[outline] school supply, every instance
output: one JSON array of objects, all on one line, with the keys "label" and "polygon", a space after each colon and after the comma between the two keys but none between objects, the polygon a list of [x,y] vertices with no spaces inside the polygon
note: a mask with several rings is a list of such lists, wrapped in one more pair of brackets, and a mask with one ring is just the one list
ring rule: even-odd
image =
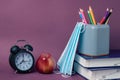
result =
[{"label": "school supply", "polygon": [[80,12],[84,23],[88,24],[87,23],[87,20],[86,20],[83,9],[80,8],[79,14]]},{"label": "school supply", "polygon": [[120,67],[118,68],[99,68],[89,69],[85,68],[78,63],[76,62],[74,62],[74,66],[73,70],[81,76],[82,76],[88,80],[117,80],[115,79],[119,80],[120,78]]},{"label": "school supply", "polygon": [[94,24],[91,16],[89,10],[88,11],[88,15],[90,23],[90,24]]},{"label": "school supply", "polygon": [[106,14],[102,19],[100,22],[100,24],[104,24],[102,23],[106,20],[105,19],[109,12],[109,11],[108,7],[106,10]]},{"label": "school supply", "polygon": [[[73,73],[73,65],[75,66],[74,68],[76,72],[77,72],[82,75],[81,71],[83,68],[83,71],[82,72],[86,70],[86,73],[88,70],[91,74],[93,69],[87,70],[88,69],[83,67],[93,67],[95,71],[95,67],[101,67],[105,66],[101,63],[101,65],[95,66],[95,64],[87,65],[89,64],[89,60],[88,60],[82,56],[81,55],[87,56],[96,57],[105,55],[109,55],[109,35],[110,31],[109,29],[109,25],[107,25],[107,23],[109,20],[110,14],[111,16],[112,11],[110,9],[110,12],[107,10],[108,13],[104,20],[101,22],[105,22],[101,24],[97,24],[95,18],[94,13],[90,5],[89,7],[88,14],[90,25],[88,22],[85,16],[84,10],[82,9],[79,10],[79,16],[81,20],[82,18],[82,22],[77,22],[74,29],[68,42],[59,59],[58,58],[57,66],[59,70],[62,75],[71,76]],[[114,70],[110,69],[109,70],[108,72],[112,72],[112,73],[117,71],[116,67]],[[76,50],[79,54],[80,52],[80,55],[77,54],[76,55]],[[103,76],[105,76],[104,78],[106,78],[107,80],[106,75],[102,75]],[[99,73],[98,75],[101,79],[101,74],[100,76]],[[93,79],[93,75],[92,78],[86,78],[89,79]],[[80,63],[76,65],[76,62]],[[113,76],[112,78],[118,78]],[[110,65],[108,64],[107,64],[108,66]],[[83,65],[82,66],[82,67],[79,66]],[[114,61],[113,64],[115,63]],[[118,63],[117,65],[119,65]],[[100,71],[99,69],[98,73],[99,71]],[[103,70],[102,72],[104,72]],[[102,80],[103,78],[102,76]],[[89,74],[88,75],[89,77]]]},{"label": "school supply", "polygon": [[94,25],[90,24],[85,24],[84,31],[81,35],[81,36],[79,40],[77,49],[78,53],[79,53],[89,56],[99,56],[108,55],[109,53],[109,43],[110,39],[109,41],[110,37],[110,29],[109,25],[105,24],[101,25],[101,24]]},{"label": "school supply", "polygon": [[83,66],[87,68],[93,68],[104,67],[108,68],[106,67],[120,67],[120,50],[110,50],[110,51],[109,55],[96,57],[92,57],[83,55],[79,53],[78,52],[75,56],[75,61]]},{"label": "school supply", "polygon": [[107,23],[106,22],[109,18],[112,13],[112,9],[110,9],[110,10],[107,16],[106,16],[104,21],[103,24]]},{"label": "school supply", "polygon": [[[100,22],[96,23],[96,21],[95,17],[94,12],[91,6],[89,6],[89,10],[87,12],[89,20],[88,22],[86,16],[85,18],[85,13],[83,9],[80,8],[79,12],[78,12],[80,16],[80,19],[82,19],[82,22],[86,24],[91,24],[95,25],[99,23],[102,24],[108,24],[109,19],[111,14],[112,14],[113,10],[111,8],[110,11],[108,7],[106,10],[106,13],[104,17],[102,18]],[[88,23],[89,22],[91,23]]]},{"label": "school supply", "polygon": [[94,24],[95,25],[96,25],[96,21],[94,15],[94,13],[90,5],[89,7],[89,11],[92,18],[92,20]]}]

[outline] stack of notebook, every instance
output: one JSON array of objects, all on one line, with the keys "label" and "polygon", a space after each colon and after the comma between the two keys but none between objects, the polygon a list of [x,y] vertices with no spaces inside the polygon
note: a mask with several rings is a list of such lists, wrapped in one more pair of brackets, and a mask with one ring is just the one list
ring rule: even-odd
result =
[{"label": "stack of notebook", "polygon": [[79,53],[78,52],[75,56],[74,67],[74,71],[76,72],[85,78],[89,80],[104,80],[108,79],[106,80],[120,79],[120,50],[110,50],[110,51],[109,55],[98,57],[90,57],[83,55],[82,55]]}]

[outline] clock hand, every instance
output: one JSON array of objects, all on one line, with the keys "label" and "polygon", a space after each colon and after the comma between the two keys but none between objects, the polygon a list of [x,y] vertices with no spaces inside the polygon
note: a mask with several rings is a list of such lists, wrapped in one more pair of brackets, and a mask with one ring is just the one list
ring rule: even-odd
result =
[{"label": "clock hand", "polygon": [[24,62],[31,62],[29,60],[25,60]]},{"label": "clock hand", "polygon": [[22,64],[23,60],[22,61],[18,64]]},{"label": "clock hand", "polygon": [[24,54],[22,54],[23,58],[24,61]]},{"label": "clock hand", "polygon": [[18,65],[22,64],[24,61],[22,60]]}]

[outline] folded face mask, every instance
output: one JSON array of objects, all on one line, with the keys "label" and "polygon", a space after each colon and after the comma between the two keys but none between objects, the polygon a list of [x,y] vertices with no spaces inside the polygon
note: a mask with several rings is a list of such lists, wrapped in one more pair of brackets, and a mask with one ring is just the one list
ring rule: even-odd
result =
[{"label": "folded face mask", "polygon": [[62,72],[62,74],[71,76],[72,74],[73,65],[76,51],[78,43],[80,37],[80,33],[84,32],[83,31],[82,27],[83,29],[85,24],[81,22],[78,23],[77,23],[75,27],[69,40],[64,50],[59,59],[57,63],[57,65],[60,71],[61,74]]}]

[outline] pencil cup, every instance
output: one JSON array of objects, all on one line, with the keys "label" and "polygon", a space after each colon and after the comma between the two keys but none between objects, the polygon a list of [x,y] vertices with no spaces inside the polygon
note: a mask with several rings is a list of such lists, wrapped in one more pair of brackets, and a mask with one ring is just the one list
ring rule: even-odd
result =
[{"label": "pencil cup", "polygon": [[101,25],[101,24],[94,25],[90,24],[87,24],[84,26],[85,30],[83,33],[81,33],[78,45],[78,47],[77,51],[82,54],[90,56],[100,56],[109,54],[109,35],[110,37],[109,33],[110,35],[110,30],[109,25],[105,24]]}]

